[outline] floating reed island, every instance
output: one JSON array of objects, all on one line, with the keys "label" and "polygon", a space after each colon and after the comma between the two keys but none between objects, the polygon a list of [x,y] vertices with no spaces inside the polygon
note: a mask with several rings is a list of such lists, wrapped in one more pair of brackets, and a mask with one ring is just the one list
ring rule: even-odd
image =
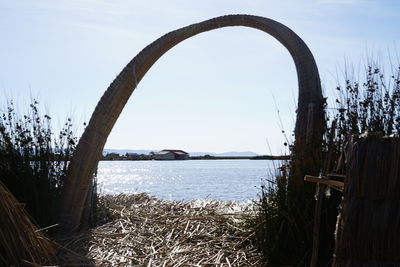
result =
[{"label": "floating reed island", "polygon": [[[262,266],[262,257],[251,241],[252,233],[245,225],[245,219],[254,216],[254,203],[247,203],[225,202],[210,200],[195,200],[186,202],[166,201],[144,194],[125,195],[125,194],[113,196],[107,195],[100,198],[100,217],[105,219],[103,224],[83,234],[76,236],[64,244],[66,249],[74,250],[81,254],[85,251],[87,260],[97,266]],[[65,264],[78,264],[79,257],[64,257]]]}]

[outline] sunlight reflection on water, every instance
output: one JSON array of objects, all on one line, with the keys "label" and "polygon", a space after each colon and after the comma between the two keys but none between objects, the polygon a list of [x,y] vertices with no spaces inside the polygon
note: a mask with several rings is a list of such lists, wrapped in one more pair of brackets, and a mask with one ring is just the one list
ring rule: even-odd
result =
[{"label": "sunlight reflection on water", "polygon": [[227,201],[247,201],[253,199],[258,199],[257,194],[259,193],[262,180],[270,177],[273,166],[277,167],[280,163],[266,160],[188,160],[184,161],[103,161],[99,162],[98,173],[98,181],[102,194],[134,193],[140,193],[145,192],[165,200],[182,200],[203,199],[208,198]]}]

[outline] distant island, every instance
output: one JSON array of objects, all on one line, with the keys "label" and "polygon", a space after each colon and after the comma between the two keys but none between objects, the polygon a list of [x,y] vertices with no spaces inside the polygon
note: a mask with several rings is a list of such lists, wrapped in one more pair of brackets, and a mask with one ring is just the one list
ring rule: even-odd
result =
[{"label": "distant island", "polygon": [[286,160],[291,157],[287,155],[258,155],[257,153],[246,151],[248,152],[232,152],[220,153],[198,152],[191,152],[189,153],[182,150],[170,149],[165,149],[160,151],[148,150],[135,150],[113,149],[105,149],[101,158],[101,160],[203,160],[240,159],[263,160]]}]

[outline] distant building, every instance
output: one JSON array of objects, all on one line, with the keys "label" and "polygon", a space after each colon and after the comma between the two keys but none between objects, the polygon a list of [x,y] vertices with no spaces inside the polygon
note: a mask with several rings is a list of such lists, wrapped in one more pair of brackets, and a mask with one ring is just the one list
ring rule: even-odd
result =
[{"label": "distant building", "polygon": [[159,152],[155,152],[153,155],[154,159],[159,160],[185,160],[189,159],[189,155],[187,152],[180,150],[173,150],[165,149]]}]

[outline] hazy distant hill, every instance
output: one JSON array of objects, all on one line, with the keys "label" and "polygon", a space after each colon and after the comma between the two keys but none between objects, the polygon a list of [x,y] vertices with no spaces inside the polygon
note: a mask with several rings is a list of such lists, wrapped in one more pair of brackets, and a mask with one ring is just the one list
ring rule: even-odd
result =
[{"label": "hazy distant hill", "polygon": [[[247,157],[258,156],[258,154],[250,151],[241,152],[237,152],[235,151],[233,152],[218,153],[208,152],[187,152],[192,156],[201,156],[208,155],[212,156],[229,157]],[[142,150],[122,149],[104,149],[103,151],[103,155],[105,155],[108,153],[117,153],[121,155],[125,155],[127,153],[132,153],[143,154],[147,155],[151,152],[156,152],[161,150]]]}]

